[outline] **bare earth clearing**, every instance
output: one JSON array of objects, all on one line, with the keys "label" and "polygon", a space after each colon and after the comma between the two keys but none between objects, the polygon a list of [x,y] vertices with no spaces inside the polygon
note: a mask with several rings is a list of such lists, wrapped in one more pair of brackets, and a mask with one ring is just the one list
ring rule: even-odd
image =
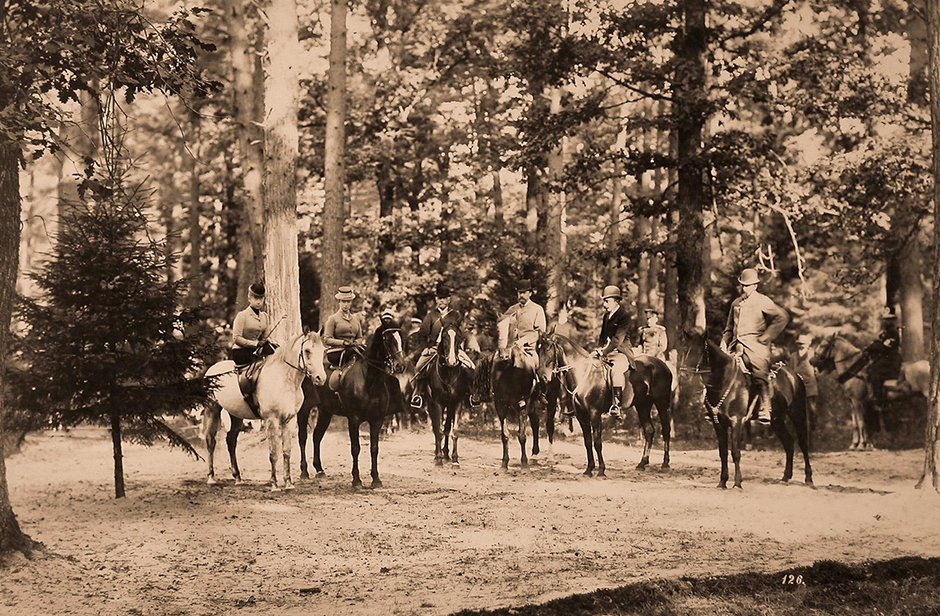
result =
[{"label": "bare earth clearing", "polygon": [[[385,488],[352,491],[345,421],[339,418],[324,440],[325,479],[298,482],[292,492],[270,493],[266,442],[258,431],[242,435],[239,451],[245,485],[233,486],[222,441],[216,470],[223,483],[212,488],[205,484],[205,463],[166,448],[124,447],[128,498],[114,501],[110,443],[104,431],[86,429],[30,436],[23,452],[7,460],[7,472],[14,509],[25,532],[45,545],[51,556],[8,560],[0,577],[0,615],[45,615],[400,614],[447,614],[461,609],[521,605],[647,579],[777,570],[825,559],[854,562],[908,555],[940,556],[940,529],[936,497],[913,489],[922,466],[921,450],[816,454],[814,465],[817,490],[776,483],[782,473],[782,451],[744,452],[745,490],[716,490],[718,467],[716,451],[673,451],[671,472],[657,471],[662,452],[654,450],[653,470],[635,472],[639,449],[605,443],[608,478],[582,478],[584,455],[579,432],[556,444],[553,461],[544,454],[538,464],[523,470],[518,464],[518,444],[513,440],[509,472],[499,470],[499,440],[460,440],[461,467],[434,467],[431,431],[398,433],[383,440],[379,464]],[[366,482],[369,456],[366,437],[360,460]],[[299,476],[296,444],[293,477]]]}]

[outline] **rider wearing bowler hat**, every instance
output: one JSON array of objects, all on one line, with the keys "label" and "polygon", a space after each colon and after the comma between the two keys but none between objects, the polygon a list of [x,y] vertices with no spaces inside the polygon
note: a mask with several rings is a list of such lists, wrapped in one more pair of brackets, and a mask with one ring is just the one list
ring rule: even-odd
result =
[{"label": "rider wearing bowler hat", "polygon": [[613,417],[619,417],[621,408],[628,408],[632,404],[633,394],[632,388],[626,387],[627,382],[626,373],[635,366],[631,348],[630,334],[633,327],[633,321],[621,304],[622,294],[619,286],[609,285],[603,289],[602,299],[606,311],[604,315],[598,341],[599,346],[591,354],[597,358],[604,358],[613,364],[611,378],[613,390],[612,406],[606,411]]},{"label": "rider wearing bowler hat", "polygon": [[769,380],[771,357],[771,343],[779,336],[789,321],[789,316],[786,310],[776,304],[767,296],[757,291],[757,286],[760,281],[757,270],[749,268],[743,270],[738,280],[742,287],[743,293],[732,304],[722,338],[721,345],[723,349],[731,353],[743,356],[752,373],[752,382],[760,388],[759,422],[766,425],[771,422],[772,396]]}]

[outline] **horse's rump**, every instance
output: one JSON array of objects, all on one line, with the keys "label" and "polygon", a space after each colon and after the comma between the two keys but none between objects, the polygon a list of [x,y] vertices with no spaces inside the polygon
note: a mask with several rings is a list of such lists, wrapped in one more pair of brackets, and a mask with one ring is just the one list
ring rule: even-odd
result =
[{"label": "horse's rump", "polygon": [[209,380],[211,395],[222,408],[230,414],[243,419],[258,419],[245,401],[238,382],[238,374],[233,360],[223,360],[213,365],[206,371],[205,378]]}]

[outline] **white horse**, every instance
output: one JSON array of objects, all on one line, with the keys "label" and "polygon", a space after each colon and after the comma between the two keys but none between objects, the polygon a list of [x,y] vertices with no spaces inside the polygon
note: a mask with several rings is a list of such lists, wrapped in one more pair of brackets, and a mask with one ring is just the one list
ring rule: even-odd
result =
[{"label": "white horse", "polygon": [[[324,346],[321,338],[315,331],[297,337],[289,344],[278,348],[273,355],[266,357],[257,376],[255,394],[267,434],[271,472],[272,491],[293,488],[290,467],[291,452],[296,428],[294,420],[303,401],[302,382],[306,377],[319,386],[326,382],[326,374],[323,364]],[[208,485],[215,485],[214,458],[216,438],[221,422],[221,410],[225,410],[231,418],[231,426],[226,437],[235,484],[242,482],[234,450],[244,420],[258,419],[246,403],[240,390],[234,362],[226,359],[211,366],[205,376],[211,380],[211,395],[215,402],[204,412],[202,430],[206,442],[208,457]],[[279,484],[276,470],[278,457],[283,460],[283,482]]]}]

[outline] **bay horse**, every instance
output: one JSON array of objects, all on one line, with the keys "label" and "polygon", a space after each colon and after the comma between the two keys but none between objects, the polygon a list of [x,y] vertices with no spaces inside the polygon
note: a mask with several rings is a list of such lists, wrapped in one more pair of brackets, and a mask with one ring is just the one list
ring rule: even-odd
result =
[{"label": "bay horse", "polygon": [[465,336],[461,329],[459,317],[451,317],[457,314],[452,312],[443,319],[436,357],[428,364],[426,377],[428,388],[428,410],[435,439],[435,464],[442,465],[444,460],[448,460],[454,465],[460,465],[457,450],[459,412],[469,400],[474,375],[469,368],[459,361],[458,352],[465,340]]},{"label": "bay horse", "polygon": [[630,379],[634,392],[634,407],[637,411],[639,423],[644,439],[643,453],[636,470],[644,470],[649,464],[649,456],[655,433],[651,415],[652,407],[656,407],[661,429],[661,437],[663,441],[663,458],[661,469],[667,471],[670,467],[670,446],[672,422],[673,374],[666,362],[652,355],[640,354],[635,357],[636,369],[630,371]]},{"label": "bay horse", "polygon": [[516,366],[520,354],[526,351],[514,344],[507,359],[500,357],[498,351],[481,361],[477,371],[489,374],[489,389],[492,393],[493,405],[499,419],[502,445],[502,453],[501,467],[508,470],[509,458],[509,450],[508,446],[510,425],[514,425],[521,450],[520,462],[522,467],[528,467],[528,456],[526,451],[527,433],[527,423],[531,427],[533,439],[532,448],[532,456],[539,455],[539,415],[537,405],[539,394],[539,385],[536,371]]},{"label": "bay horse", "polygon": [[812,363],[823,373],[834,373],[849,401],[852,429],[852,439],[849,450],[873,450],[874,446],[869,437],[865,415],[866,405],[872,402],[872,389],[867,376],[867,365],[863,356],[865,352],[857,347],[841,336],[832,335],[823,344]]},{"label": "bay horse", "polygon": [[[382,323],[374,332],[364,354],[330,375],[331,384],[316,386],[317,402],[317,419],[313,432],[313,464],[318,477],[325,475],[321,462],[320,447],[322,439],[334,415],[347,417],[352,462],[353,488],[362,487],[358,462],[360,450],[359,432],[360,424],[369,423],[372,488],[382,487],[378,469],[379,440],[385,417],[392,414],[409,411],[406,401],[410,396],[414,366],[406,357],[402,331],[395,321]],[[308,417],[297,416],[299,424],[306,424],[312,404],[306,405]],[[305,429],[301,446],[302,451],[306,440]]]},{"label": "bay horse", "polygon": [[[324,344],[317,332],[308,332],[297,337],[287,345],[278,348],[272,355],[265,357],[258,373],[255,393],[261,418],[264,422],[268,440],[272,490],[292,489],[290,462],[291,458],[293,421],[303,401],[302,382],[308,380],[317,383],[325,383],[326,375],[323,364]],[[227,359],[215,364],[207,370],[206,377],[210,382],[211,403],[203,413],[202,434],[206,442],[208,463],[208,485],[215,485],[214,454],[223,409],[230,415],[231,421],[226,437],[232,472],[237,485],[242,481],[236,458],[237,439],[245,419],[257,419],[245,401],[240,390],[234,362]],[[278,483],[277,462],[279,458],[283,460],[282,483]]]},{"label": "bay horse", "polygon": [[[750,379],[744,371],[741,360],[727,353],[700,333],[689,334],[681,369],[699,376],[705,388],[703,403],[716,432],[721,466],[719,488],[726,489],[729,476],[728,456],[729,444],[735,468],[734,487],[742,489],[742,478],[740,462],[746,424],[752,413],[756,413],[757,397],[752,395]],[[788,482],[793,476],[794,442],[798,443],[803,455],[805,484],[813,487],[812,472],[809,455],[809,429],[805,387],[801,379],[789,368],[779,365],[772,379],[772,403],[771,426],[783,445],[786,455],[785,471],[781,481]]]},{"label": "bay horse", "polygon": [[[602,434],[603,428],[602,415],[612,404],[612,391],[608,377],[609,368],[603,360],[594,357],[585,349],[565,336],[553,332],[540,337],[538,348],[540,377],[547,382],[559,381],[559,395],[572,406],[581,428],[588,463],[583,475],[592,476],[596,468],[598,476],[605,476],[606,467],[603,455]],[[633,379],[626,379],[627,398],[632,397]]]}]

